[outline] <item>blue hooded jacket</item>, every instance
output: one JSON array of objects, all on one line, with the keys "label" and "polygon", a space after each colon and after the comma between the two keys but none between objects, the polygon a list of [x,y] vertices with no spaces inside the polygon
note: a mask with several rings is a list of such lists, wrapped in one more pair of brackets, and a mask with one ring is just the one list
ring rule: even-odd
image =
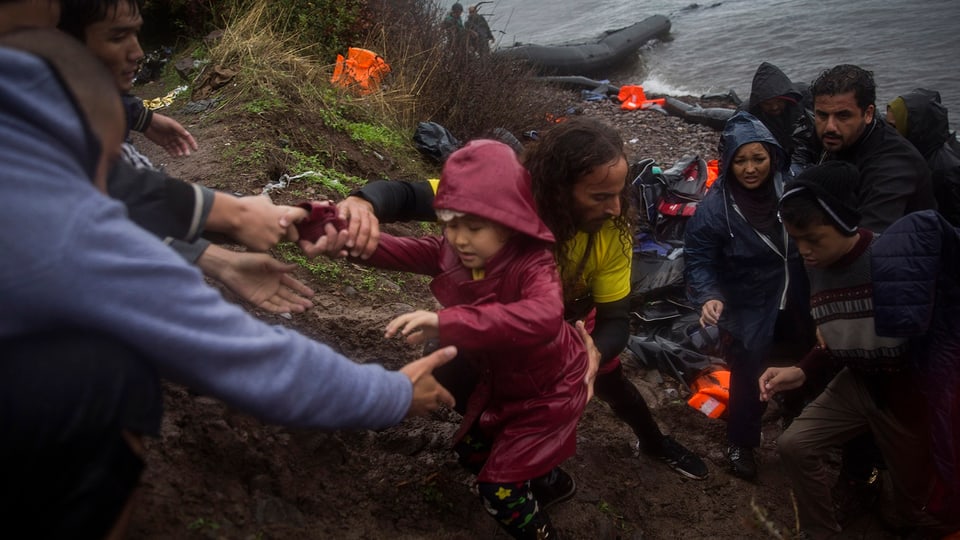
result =
[{"label": "blue hooded jacket", "polygon": [[[718,179],[699,205],[685,231],[685,279],[688,297],[698,308],[708,301],[715,299],[723,301],[725,308],[719,325],[737,337],[749,348],[763,335],[771,339],[777,310],[786,304],[787,268],[789,240],[779,221],[776,227],[782,237],[775,239],[767,238],[751,225],[737,206],[728,185],[736,181],[731,172],[733,157],[739,148],[747,143],[762,142],[775,149],[773,179],[777,197],[782,193],[783,178],[790,164],[785,152],[762,122],[747,112],[739,112],[728,120],[722,134],[722,170]],[[773,197],[770,204],[777,205],[777,199]]]}]

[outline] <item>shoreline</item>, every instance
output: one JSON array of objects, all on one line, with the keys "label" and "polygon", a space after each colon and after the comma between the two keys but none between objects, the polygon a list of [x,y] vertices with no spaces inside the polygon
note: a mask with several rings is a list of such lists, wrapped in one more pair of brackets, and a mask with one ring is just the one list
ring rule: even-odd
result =
[{"label": "shoreline", "polygon": [[[581,101],[575,105],[582,114],[603,120],[617,128],[624,140],[628,161],[632,163],[644,158],[653,158],[660,167],[667,169],[687,154],[698,154],[705,160],[718,159],[717,146],[721,132],[700,124],[687,123],[683,119],[654,110],[623,110],[616,100],[608,99],[597,102]],[[684,101],[696,100],[695,96],[683,96]]]}]

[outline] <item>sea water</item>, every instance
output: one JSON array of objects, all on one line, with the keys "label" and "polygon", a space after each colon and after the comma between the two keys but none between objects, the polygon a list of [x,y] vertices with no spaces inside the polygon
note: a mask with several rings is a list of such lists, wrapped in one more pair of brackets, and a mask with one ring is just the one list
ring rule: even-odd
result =
[{"label": "sea water", "polygon": [[517,43],[553,44],[591,41],[606,30],[622,28],[656,13],[667,16],[671,22],[670,38],[644,46],[637,60],[606,77],[616,84],[642,84],[647,91],[675,95],[699,95],[733,90],[743,99],[748,99],[753,73],[764,60],[777,66],[793,80],[811,82],[821,71],[838,64],[851,63],[873,71],[877,87],[877,105],[882,115],[887,101],[918,86],[939,91],[951,117],[952,129],[960,124],[960,0],[734,0],[695,2],[688,0],[497,0],[480,4],[480,12],[486,15],[502,48]]}]

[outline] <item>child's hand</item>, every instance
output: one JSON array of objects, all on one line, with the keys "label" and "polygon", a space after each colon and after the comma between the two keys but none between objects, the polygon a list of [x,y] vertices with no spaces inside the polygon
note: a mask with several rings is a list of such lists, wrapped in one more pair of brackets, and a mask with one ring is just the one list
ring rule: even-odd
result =
[{"label": "child's hand", "polygon": [[398,316],[387,325],[385,337],[390,338],[394,337],[398,332],[403,336],[407,338],[407,342],[414,345],[419,345],[424,343],[428,340],[437,337],[439,333],[439,318],[437,313],[423,310],[419,310]]}]

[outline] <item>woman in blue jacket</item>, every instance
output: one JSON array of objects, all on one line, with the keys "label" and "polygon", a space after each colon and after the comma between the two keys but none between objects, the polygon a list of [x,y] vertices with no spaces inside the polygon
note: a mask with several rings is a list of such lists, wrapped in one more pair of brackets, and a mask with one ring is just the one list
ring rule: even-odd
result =
[{"label": "woman in blue jacket", "polygon": [[730,396],[727,413],[730,469],[735,476],[752,480],[757,474],[753,449],[759,446],[762,409],[756,382],[771,345],[778,312],[786,307],[787,291],[788,237],[777,216],[777,203],[789,162],[785,153],[773,135],[757,118],[746,112],[738,112],[727,121],[722,136],[721,175],[698,207],[685,231],[685,280],[689,299],[701,310],[701,326],[716,325],[732,338],[724,354],[731,371]]}]

